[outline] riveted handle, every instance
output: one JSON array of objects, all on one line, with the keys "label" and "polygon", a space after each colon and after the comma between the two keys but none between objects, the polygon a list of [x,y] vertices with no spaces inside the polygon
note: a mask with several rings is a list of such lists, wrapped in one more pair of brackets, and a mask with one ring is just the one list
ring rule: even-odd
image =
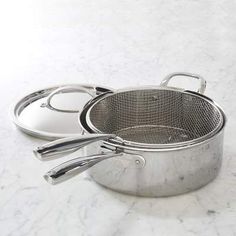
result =
[{"label": "riveted handle", "polygon": [[92,98],[96,97],[96,88],[90,89],[87,88],[82,86],[76,85],[74,86],[67,86],[61,87],[55,90],[47,97],[46,102],[42,104],[42,107],[47,107],[47,108],[58,112],[73,113],[77,113],[80,111],[78,110],[73,110],[59,109],[53,106],[52,107],[51,101],[53,97],[57,94],[63,93],[76,92],[83,92],[89,94]]},{"label": "riveted handle", "polygon": [[118,153],[113,152],[108,154],[103,154],[93,155],[81,158],[81,157],[70,160],[59,165],[55,167],[44,175],[45,180],[50,183],[54,185],[65,181],[83,172],[89,168],[102,161],[106,159],[108,159],[114,157],[122,156],[123,154],[122,152]]},{"label": "riveted handle", "polygon": [[204,94],[206,87],[206,80],[200,76],[199,75],[183,72],[176,72],[178,73],[173,73],[169,75],[161,82],[160,86],[167,87],[168,85],[168,84],[173,77],[181,76],[188,77],[192,78],[197,79],[200,81],[200,86],[198,90],[197,91],[198,93],[203,94]]},{"label": "riveted handle", "polygon": [[73,152],[91,143],[102,140],[107,140],[107,139],[116,137],[116,135],[112,134],[89,134],[87,135],[78,135],[78,136],[59,139],[45,144],[33,150],[34,153],[37,158],[43,161],[48,160],[50,160],[56,156],[61,157],[57,155],[61,154]]}]

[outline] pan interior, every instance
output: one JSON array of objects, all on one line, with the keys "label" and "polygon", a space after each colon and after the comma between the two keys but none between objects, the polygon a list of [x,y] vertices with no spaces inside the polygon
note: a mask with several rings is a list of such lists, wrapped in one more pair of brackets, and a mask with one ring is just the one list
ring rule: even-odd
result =
[{"label": "pan interior", "polygon": [[213,103],[202,97],[194,94],[182,92],[174,90],[158,89],[147,89],[145,90],[134,90],[112,94],[99,101],[92,106],[89,113],[89,123],[96,132],[109,133],[114,133],[126,141],[147,144],[172,144],[181,143],[194,140],[205,136],[212,133],[216,132],[222,123],[222,115],[219,109]]}]

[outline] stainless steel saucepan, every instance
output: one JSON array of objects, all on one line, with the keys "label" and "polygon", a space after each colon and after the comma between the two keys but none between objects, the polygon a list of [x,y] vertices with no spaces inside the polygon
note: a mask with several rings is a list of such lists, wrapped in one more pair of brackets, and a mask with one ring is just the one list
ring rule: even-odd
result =
[{"label": "stainless steel saucepan", "polygon": [[[83,158],[79,157],[64,163],[49,171],[44,177],[53,184],[63,181],[89,168],[89,173],[95,181],[102,185],[119,192],[141,196],[155,197],[176,195],[197,189],[214,179],[218,174],[221,164],[223,149],[223,136],[226,119],[223,111],[214,101],[203,95],[206,84],[204,79],[199,76],[185,73],[175,73],[166,78],[159,87],[152,87],[128,89],[100,95],[89,102],[79,116],[79,120],[85,132],[90,136],[75,137],[68,140],[58,140],[38,149],[34,152],[43,159],[49,154],[56,154],[66,149],[76,149],[86,144],[90,143],[87,149],[89,156]],[[200,88],[197,93],[177,88],[167,87],[168,83],[174,76],[185,76],[198,79],[200,83]]]}]

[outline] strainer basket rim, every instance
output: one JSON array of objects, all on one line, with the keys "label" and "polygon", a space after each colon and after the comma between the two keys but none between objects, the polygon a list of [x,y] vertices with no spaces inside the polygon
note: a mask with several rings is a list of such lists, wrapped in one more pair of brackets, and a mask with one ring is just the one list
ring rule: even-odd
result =
[{"label": "strainer basket rim", "polygon": [[220,121],[214,129],[208,133],[200,137],[190,140],[181,142],[162,144],[144,143],[125,140],[117,136],[117,137],[109,140],[108,143],[111,142],[111,143],[129,147],[145,148],[150,149],[157,149],[174,148],[187,146],[202,142],[210,138],[215,135],[220,131],[223,126],[225,122],[225,116],[223,111],[219,105],[214,101],[210,98],[202,94],[188,90],[185,90],[180,88],[160,86],[146,86],[144,87],[135,87],[116,90],[115,92],[107,94],[90,105],[85,115],[85,119],[86,123],[91,130],[95,133],[105,133],[98,129],[94,126],[90,119],[90,113],[94,106],[98,104],[109,97],[114,96],[117,94],[129,92],[133,91],[152,90],[160,90],[173,91],[186,94],[197,97],[204,100],[214,107],[219,112],[220,116]]}]

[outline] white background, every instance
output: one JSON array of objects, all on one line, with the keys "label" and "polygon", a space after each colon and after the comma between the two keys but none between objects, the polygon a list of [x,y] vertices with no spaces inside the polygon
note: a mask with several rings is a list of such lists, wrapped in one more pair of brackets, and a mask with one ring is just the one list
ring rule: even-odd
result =
[{"label": "white background", "polygon": [[[235,78],[236,70],[236,1],[186,0],[165,1],[157,0],[96,0],[59,0],[11,1],[0,2],[0,92],[1,100],[0,131],[0,235],[82,235],[86,236],[135,235],[221,235],[236,236],[236,162],[235,158],[236,106],[236,82]],[[198,191],[178,197],[155,199],[138,198],[123,195],[101,188],[83,174],[64,184],[53,187],[47,184],[42,178],[44,171],[66,159],[57,160],[50,163],[41,163],[33,157],[31,150],[42,142],[22,134],[12,125],[8,113],[10,104],[18,97],[29,91],[61,83],[94,83],[115,88],[142,85],[158,85],[167,74],[177,71],[185,71],[202,75],[208,81],[206,93],[225,109],[228,120],[225,137],[224,160],[220,175],[214,182]],[[198,84],[194,81],[174,84],[195,90]]]}]

